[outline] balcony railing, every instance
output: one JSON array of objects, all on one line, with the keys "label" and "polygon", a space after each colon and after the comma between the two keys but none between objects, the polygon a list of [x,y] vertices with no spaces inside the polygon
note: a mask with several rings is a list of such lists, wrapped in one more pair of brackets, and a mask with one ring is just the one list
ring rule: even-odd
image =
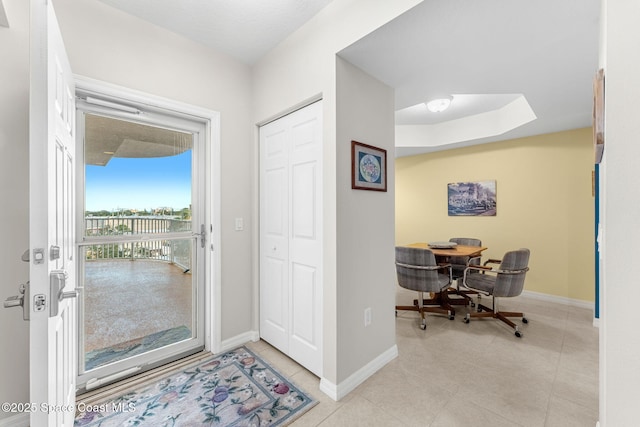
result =
[{"label": "balcony railing", "polygon": [[130,259],[151,259],[174,263],[179,265],[186,269],[191,269],[191,251],[192,239],[184,238],[177,239],[163,238],[153,239],[153,235],[165,235],[171,233],[187,232],[191,231],[191,220],[184,220],[168,217],[117,216],[119,217],[85,217],[85,236],[93,238],[103,236],[108,237],[144,235],[149,238],[141,241],[128,241],[125,237],[122,241],[111,243],[101,242],[94,245],[87,241],[83,246],[85,260]]}]

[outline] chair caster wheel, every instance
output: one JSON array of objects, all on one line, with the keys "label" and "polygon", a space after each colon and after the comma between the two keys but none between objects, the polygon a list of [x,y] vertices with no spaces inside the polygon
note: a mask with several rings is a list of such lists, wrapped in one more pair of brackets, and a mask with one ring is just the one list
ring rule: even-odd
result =
[{"label": "chair caster wheel", "polygon": [[426,324],[421,324],[420,327],[421,330],[426,330]]},{"label": "chair caster wheel", "polygon": [[470,317],[468,314],[463,320],[465,324],[469,324],[470,322]]},{"label": "chair caster wheel", "polygon": [[477,305],[473,302],[470,302],[470,307],[472,307],[472,308],[476,306]]},{"label": "chair caster wheel", "polygon": [[453,315],[449,315],[449,320],[454,320],[455,316]]},{"label": "chair caster wheel", "polygon": [[524,317],[523,316],[522,321],[525,325],[526,324],[528,323],[528,319]]},{"label": "chair caster wheel", "polygon": [[515,336],[519,338],[523,337],[522,336],[522,335],[519,331],[515,331]]}]

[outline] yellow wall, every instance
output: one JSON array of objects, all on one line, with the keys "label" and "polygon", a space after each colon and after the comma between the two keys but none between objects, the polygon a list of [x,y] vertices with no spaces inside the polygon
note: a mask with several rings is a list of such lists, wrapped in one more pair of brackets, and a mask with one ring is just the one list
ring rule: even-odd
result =
[{"label": "yellow wall", "polygon": [[[403,244],[418,241],[445,241],[452,237],[479,237],[488,250],[484,252],[483,257],[501,258],[506,251],[523,247],[531,249],[530,269],[525,285],[525,290],[584,301],[594,301],[594,200],[592,192],[593,151],[591,128],[581,129],[487,144],[396,159],[396,244]],[[447,216],[447,183],[496,180],[497,202],[497,215],[489,217]]]}]

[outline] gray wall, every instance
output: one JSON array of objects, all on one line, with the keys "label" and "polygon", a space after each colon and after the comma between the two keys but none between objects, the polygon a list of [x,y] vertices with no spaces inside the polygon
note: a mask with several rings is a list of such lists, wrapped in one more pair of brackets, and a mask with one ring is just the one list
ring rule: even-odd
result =
[{"label": "gray wall", "polygon": [[[3,57],[0,61],[0,199],[2,203],[0,210],[0,234],[2,241],[0,248],[0,271],[4,272],[0,285],[0,299],[4,301],[7,297],[18,294],[18,285],[29,279],[28,265],[19,259],[28,246],[28,96],[29,84],[28,61],[28,37],[29,2],[22,0],[4,0],[5,9],[10,23],[10,28],[0,27],[0,51]],[[22,312],[18,309],[0,309],[0,402],[29,402],[29,335],[28,324],[22,320]],[[14,414],[0,412],[0,420]]]},{"label": "gray wall", "polygon": [[[394,261],[395,227],[394,116],[394,91],[344,60],[337,58],[336,110],[337,204],[337,270],[338,281],[337,294],[339,323],[337,347],[339,356],[338,378],[345,379],[377,357],[395,346],[395,289],[396,285]],[[387,150],[387,192],[356,190],[351,189],[351,139]],[[364,308],[372,308],[372,322],[370,326],[364,327]]]}]

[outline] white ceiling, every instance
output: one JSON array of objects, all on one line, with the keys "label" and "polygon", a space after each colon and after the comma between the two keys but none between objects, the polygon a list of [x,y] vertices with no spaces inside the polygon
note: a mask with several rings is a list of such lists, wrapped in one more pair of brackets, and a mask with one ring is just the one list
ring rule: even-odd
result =
[{"label": "white ceiling", "polygon": [[344,50],[341,56],[395,89],[396,109],[402,110],[441,95],[455,95],[450,109],[442,113],[424,113],[422,119],[410,118],[397,112],[397,125],[433,124],[435,115],[443,122],[501,107],[499,97],[482,99],[467,111],[456,112],[455,94],[476,94],[503,95],[506,103],[509,95],[523,94],[537,119],[499,135],[462,141],[441,147],[409,148],[398,147],[395,154],[404,155],[591,126],[592,113],[592,82],[598,67],[600,0],[450,0],[444,1],[426,0],[411,10]]},{"label": "white ceiling", "polygon": [[333,0],[99,0],[104,3],[199,42],[226,53],[247,64],[252,64],[315,15]]},{"label": "white ceiling", "polygon": [[[437,140],[422,147],[397,147],[396,155],[406,155],[591,126],[592,112],[592,80],[598,67],[598,51],[600,0],[425,0],[401,16],[340,52],[342,57],[396,90],[396,122],[397,126],[438,126],[442,124],[451,128],[468,117],[483,118],[482,113],[506,111],[505,105],[523,95],[536,118],[524,125],[525,120],[510,120],[518,124],[515,129],[485,138],[481,133],[439,147]],[[227,53],[248,64],[252,64],[327,5],[332,0],[154,0],[151,7],[148,0],[99,0],[141,18]],[[454,96],[451,108],[444,113],[418,114],[416,105],[441,95]],[[456,105],[456,98],[468,101],[464,106]]]}]

